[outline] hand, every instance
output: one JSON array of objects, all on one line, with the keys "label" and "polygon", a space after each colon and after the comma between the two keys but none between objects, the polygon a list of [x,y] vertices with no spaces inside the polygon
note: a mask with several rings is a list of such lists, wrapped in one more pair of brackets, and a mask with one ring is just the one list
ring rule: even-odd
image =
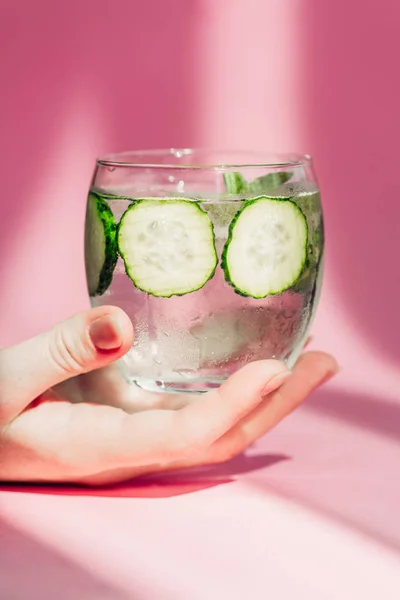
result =
[{"label": "hand", "polygon": [[0,351],[0,481],[61,481],[88,484],[102,484],[166,470],[223,462],[241,453],[258,438],[266,433],[305,400],[312,391],[336,372],[337,366],[333,358],[323,353],[311,352],[303,354],[291,374],[279,361],[268,360],[251,363],[235,374],[219,388],[200,396],[151,394],[125,382],[113,362],[125,354],[133,340],[132,324],[126,314],[116,307],[99,307],[75,316],[33,339]]}]

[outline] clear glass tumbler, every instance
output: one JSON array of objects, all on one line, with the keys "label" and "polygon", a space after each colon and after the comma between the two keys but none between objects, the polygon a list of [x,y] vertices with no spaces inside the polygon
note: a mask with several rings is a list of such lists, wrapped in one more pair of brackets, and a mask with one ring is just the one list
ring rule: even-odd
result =
[{"label": "clear glass tumbler", "polygon": [[170,392],[201,392],[217,386],[241,366],[258,359],[277,358],[292,365],[301,351],[317,304],[322,279],[324,235],[320,195],[310,157],[306,155],[269,156],[255,152],[220,152],[184,149],[118,153],[98,159],[88,197],[85,231],[85,258],[88,287],[92,306],[113,305],[121,307],[131,318],[135,332],[133,347],[118,364],[125,378],[147,390]]}]

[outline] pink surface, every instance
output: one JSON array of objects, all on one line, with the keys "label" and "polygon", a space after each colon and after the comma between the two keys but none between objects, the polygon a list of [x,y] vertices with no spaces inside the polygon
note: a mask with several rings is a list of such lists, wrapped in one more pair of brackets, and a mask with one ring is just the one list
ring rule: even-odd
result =
[{"label": "pink surface", "polygon": [[252,449],[249,454],[219,468],[168,476],[149,483],[139,482],[87,494],[72,488],[4,488],[0,496],[0,507],[3,519],[0,536],[4,543],[0,571],[0,598],[13,590],[15,599],[81,598],[197,600],[291,598],[323,599],[398,599],[400,591],[400,524],[394,517],[398,512],[400,493],[394,474],[400,455],[397,436],[400,423],[393,418],[394,407],[385,407],[386,412],[376,428],[373,422],[357,424],[327,410],[334,398],[354,410],[364,399],[355,397],[337,398],[332,391],[327,391]]},{"label": "pink surface", "polygon": [[377,3],[365,0],[362,10],[343,0],[328,3],[317,0],[229,0],[122,1],[118,3],[70,0],[68,4],[43,1],[34,3],[2,3],[0,22],[2,94],[0,98],[2,188],[0,234],[2,294],[0,300],[0,345],[15,342],[87,305],[82,260],[82,233],[85,196],[95,154],[130,147],[209,145],[307,151],[314,154],[324,199],[328,242],[326,285],[315,326],[315,345],[335,352],[344,371],[334,382],[245,456],[219,469],[169,476],[150,485],[140,482],[86,495],[71,488],[2,487],[0,494],[0,598],[49,600],[53,598],[175,600],[265,598],[318,600],[400,598],[400,484],[397,476],[400,457],[399,289],[398,242],[400,207],[397,197],[397,142],[399,135],[398,29],[400,9],[396,0]]}]

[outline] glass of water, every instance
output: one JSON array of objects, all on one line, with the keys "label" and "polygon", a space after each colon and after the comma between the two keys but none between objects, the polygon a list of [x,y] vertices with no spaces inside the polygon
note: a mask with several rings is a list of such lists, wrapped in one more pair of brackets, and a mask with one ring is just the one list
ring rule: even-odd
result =
[{"label": "glass of water", "polygon": [[255,152],[220,152],[186,149],[113,153],[98,159],[88,197],[85,228],[85,259],[88,288],[92,306],[113,305],[121,307],[132,320],[136,336],[132,348],[118,363],[126,379],[147,390],[170,392],[202,392],[219,385],[236,370],[252,360],[273,358],[282,360],[291,366],[300,354],[315,311],[322,280],[324,236],[320,194],[309,155],[272,156]]}]

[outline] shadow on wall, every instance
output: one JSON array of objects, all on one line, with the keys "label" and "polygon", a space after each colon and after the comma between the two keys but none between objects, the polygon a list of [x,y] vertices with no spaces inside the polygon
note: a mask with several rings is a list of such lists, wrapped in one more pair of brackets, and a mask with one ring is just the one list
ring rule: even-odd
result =
[{"label": "shadow on wall", "polygon": [[[148,1],[122,0],[116,4],[104,0],[72,1],[56,4],[50,0],[43,0],[39,3],[3,3],[0,12],[0,40],[2,92],[0,96],[1,168],[0,275],[3,283],[0,305],[0,330],[8,342],[15,341],[5,334],[9,322],[25,318],[28,297],[30,313],[20,327],[22,338],[77,309],[86,298],[82,257],[84,205],[96,154],[130,148],[194,145],[194,121],[196,95],[193,89],[196,9],[197,0]],[[59,268],[55,268],[54,256],[58,256]],[[18,282],[24,278],[24,287]]]},{"label": "shadow on wall", "polygon": [[138,596],[115,589],[83,570],[81,566],[74,563],[53,549],[48,548],[5,523],[0,519],[1,560],[0,569],[0,597],[5,600],[10,599],[21,600],[29,598],[31,600],[69,600],[73,598],[89,600],[130,600]]},{"label": "shadow on wall", "polygon": [[325,203],[328,245],[328,263],[331,268],[339,300],[351,319],[379,352],[396,361],[400,359],[399,331],[400,327],[399,295],[400,291],[400,219],[398,145],[400,137],[400,80],[398,72],[400,21],[400,6],[398,0],[387,0],[377,6],[375,0],[365,0],[362,5],[341,0],[332,2],[309,0],[303,3],[303,24],[301,30],[305,67],[303,121],[305,125],[304,137],[315,158]]}]

